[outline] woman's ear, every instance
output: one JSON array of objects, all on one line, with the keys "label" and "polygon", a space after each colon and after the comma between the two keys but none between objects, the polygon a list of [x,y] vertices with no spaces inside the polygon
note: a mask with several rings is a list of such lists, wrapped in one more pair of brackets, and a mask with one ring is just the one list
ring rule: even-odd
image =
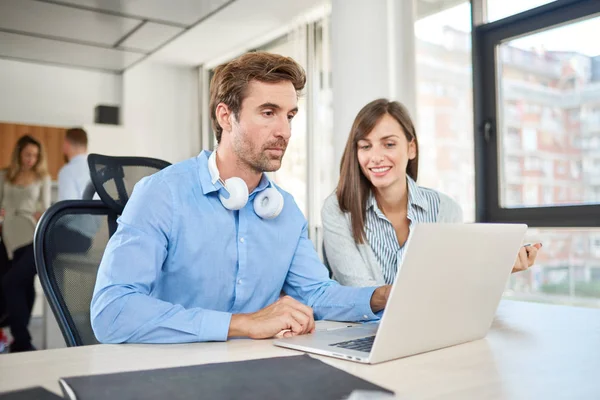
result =
[{"label": "woman's ear", "polygon": [[231,120],[230,118],[233,114],[227,105],[223,103],[219,103],[216,108],[216,117],[220,127],[225,131],[230,132],[232,129],[231,124]]},{"label": "woman's ear", "polygon": [[417,148],[416,141],[413,139],[409,142],[408,147],[408,156],[409,160],[412,160],[416,158],[417,154]]}]

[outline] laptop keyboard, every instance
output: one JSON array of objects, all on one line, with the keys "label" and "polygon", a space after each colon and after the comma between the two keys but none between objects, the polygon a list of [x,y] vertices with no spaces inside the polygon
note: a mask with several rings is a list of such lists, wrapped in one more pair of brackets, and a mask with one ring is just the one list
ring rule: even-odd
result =
[{"label": "laptop keyboard", "polygon": [[348,349],[369,353],[370,352],[374,342],[375,336],[366,337],[332,344],[330,346],[338,347]]}]

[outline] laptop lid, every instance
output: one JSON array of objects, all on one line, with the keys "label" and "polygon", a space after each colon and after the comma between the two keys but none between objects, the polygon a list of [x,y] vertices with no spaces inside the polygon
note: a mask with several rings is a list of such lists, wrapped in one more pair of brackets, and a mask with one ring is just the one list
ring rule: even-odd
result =
[{"label": "laptop lid", "polygon": [[370,362],[374,363],[424,352],[466,342],[484,337],[490,326],[528,227],[523,224],[434,224],[416,224],[411,229],[411,235],[403,262],[399,269],[370,354]]}]

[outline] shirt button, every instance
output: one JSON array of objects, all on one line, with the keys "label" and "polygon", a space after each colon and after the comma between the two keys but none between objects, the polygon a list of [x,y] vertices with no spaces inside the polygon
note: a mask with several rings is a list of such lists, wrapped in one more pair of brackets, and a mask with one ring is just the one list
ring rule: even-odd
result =
[{"label": "shirt button", "polygon": [[242,236],[242,238],[240,238],[240,242],[243,243],[245,242],[245,240]]},{"label": "shirt button", "polygon": [[367,315],[363,315],[364,320],[365,319],[368,319],[368,316]]},{"label": "shirt button", "polygon": [[236,282],[239,284],[237,285],[242,284],[242,280],[240,279]]}]

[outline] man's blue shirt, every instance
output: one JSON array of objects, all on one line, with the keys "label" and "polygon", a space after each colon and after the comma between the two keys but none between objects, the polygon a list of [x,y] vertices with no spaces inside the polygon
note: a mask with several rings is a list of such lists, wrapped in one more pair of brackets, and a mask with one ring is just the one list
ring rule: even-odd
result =
[{"label": "man's blue shirt", "polygon": [[231,314],[255,312],[275,302],[282,291],[312,308],[316,319],[351,321],[365,321],[379,318],[370,310],[370,299],[375,288],[356,288],[344,287],[329,279],[326,267],[321,263],[307,234],[307,223],[291,195],[278,188],[284,198],[284,206],[280,216],[270,220],[261,219],[253,210],[253,196],[273,184],[264,175],[245,207],[238,211],[227,210],[218,199],[218,184],[212,185],[207,165],[209,152],[202,152],[199,156],[171,166],[138,182],[118,223],[118,229],[109,241],[100,266],[91,306],[92,327],[100,342],[118,343],[125,342],[168,343],[227,340]]}]

